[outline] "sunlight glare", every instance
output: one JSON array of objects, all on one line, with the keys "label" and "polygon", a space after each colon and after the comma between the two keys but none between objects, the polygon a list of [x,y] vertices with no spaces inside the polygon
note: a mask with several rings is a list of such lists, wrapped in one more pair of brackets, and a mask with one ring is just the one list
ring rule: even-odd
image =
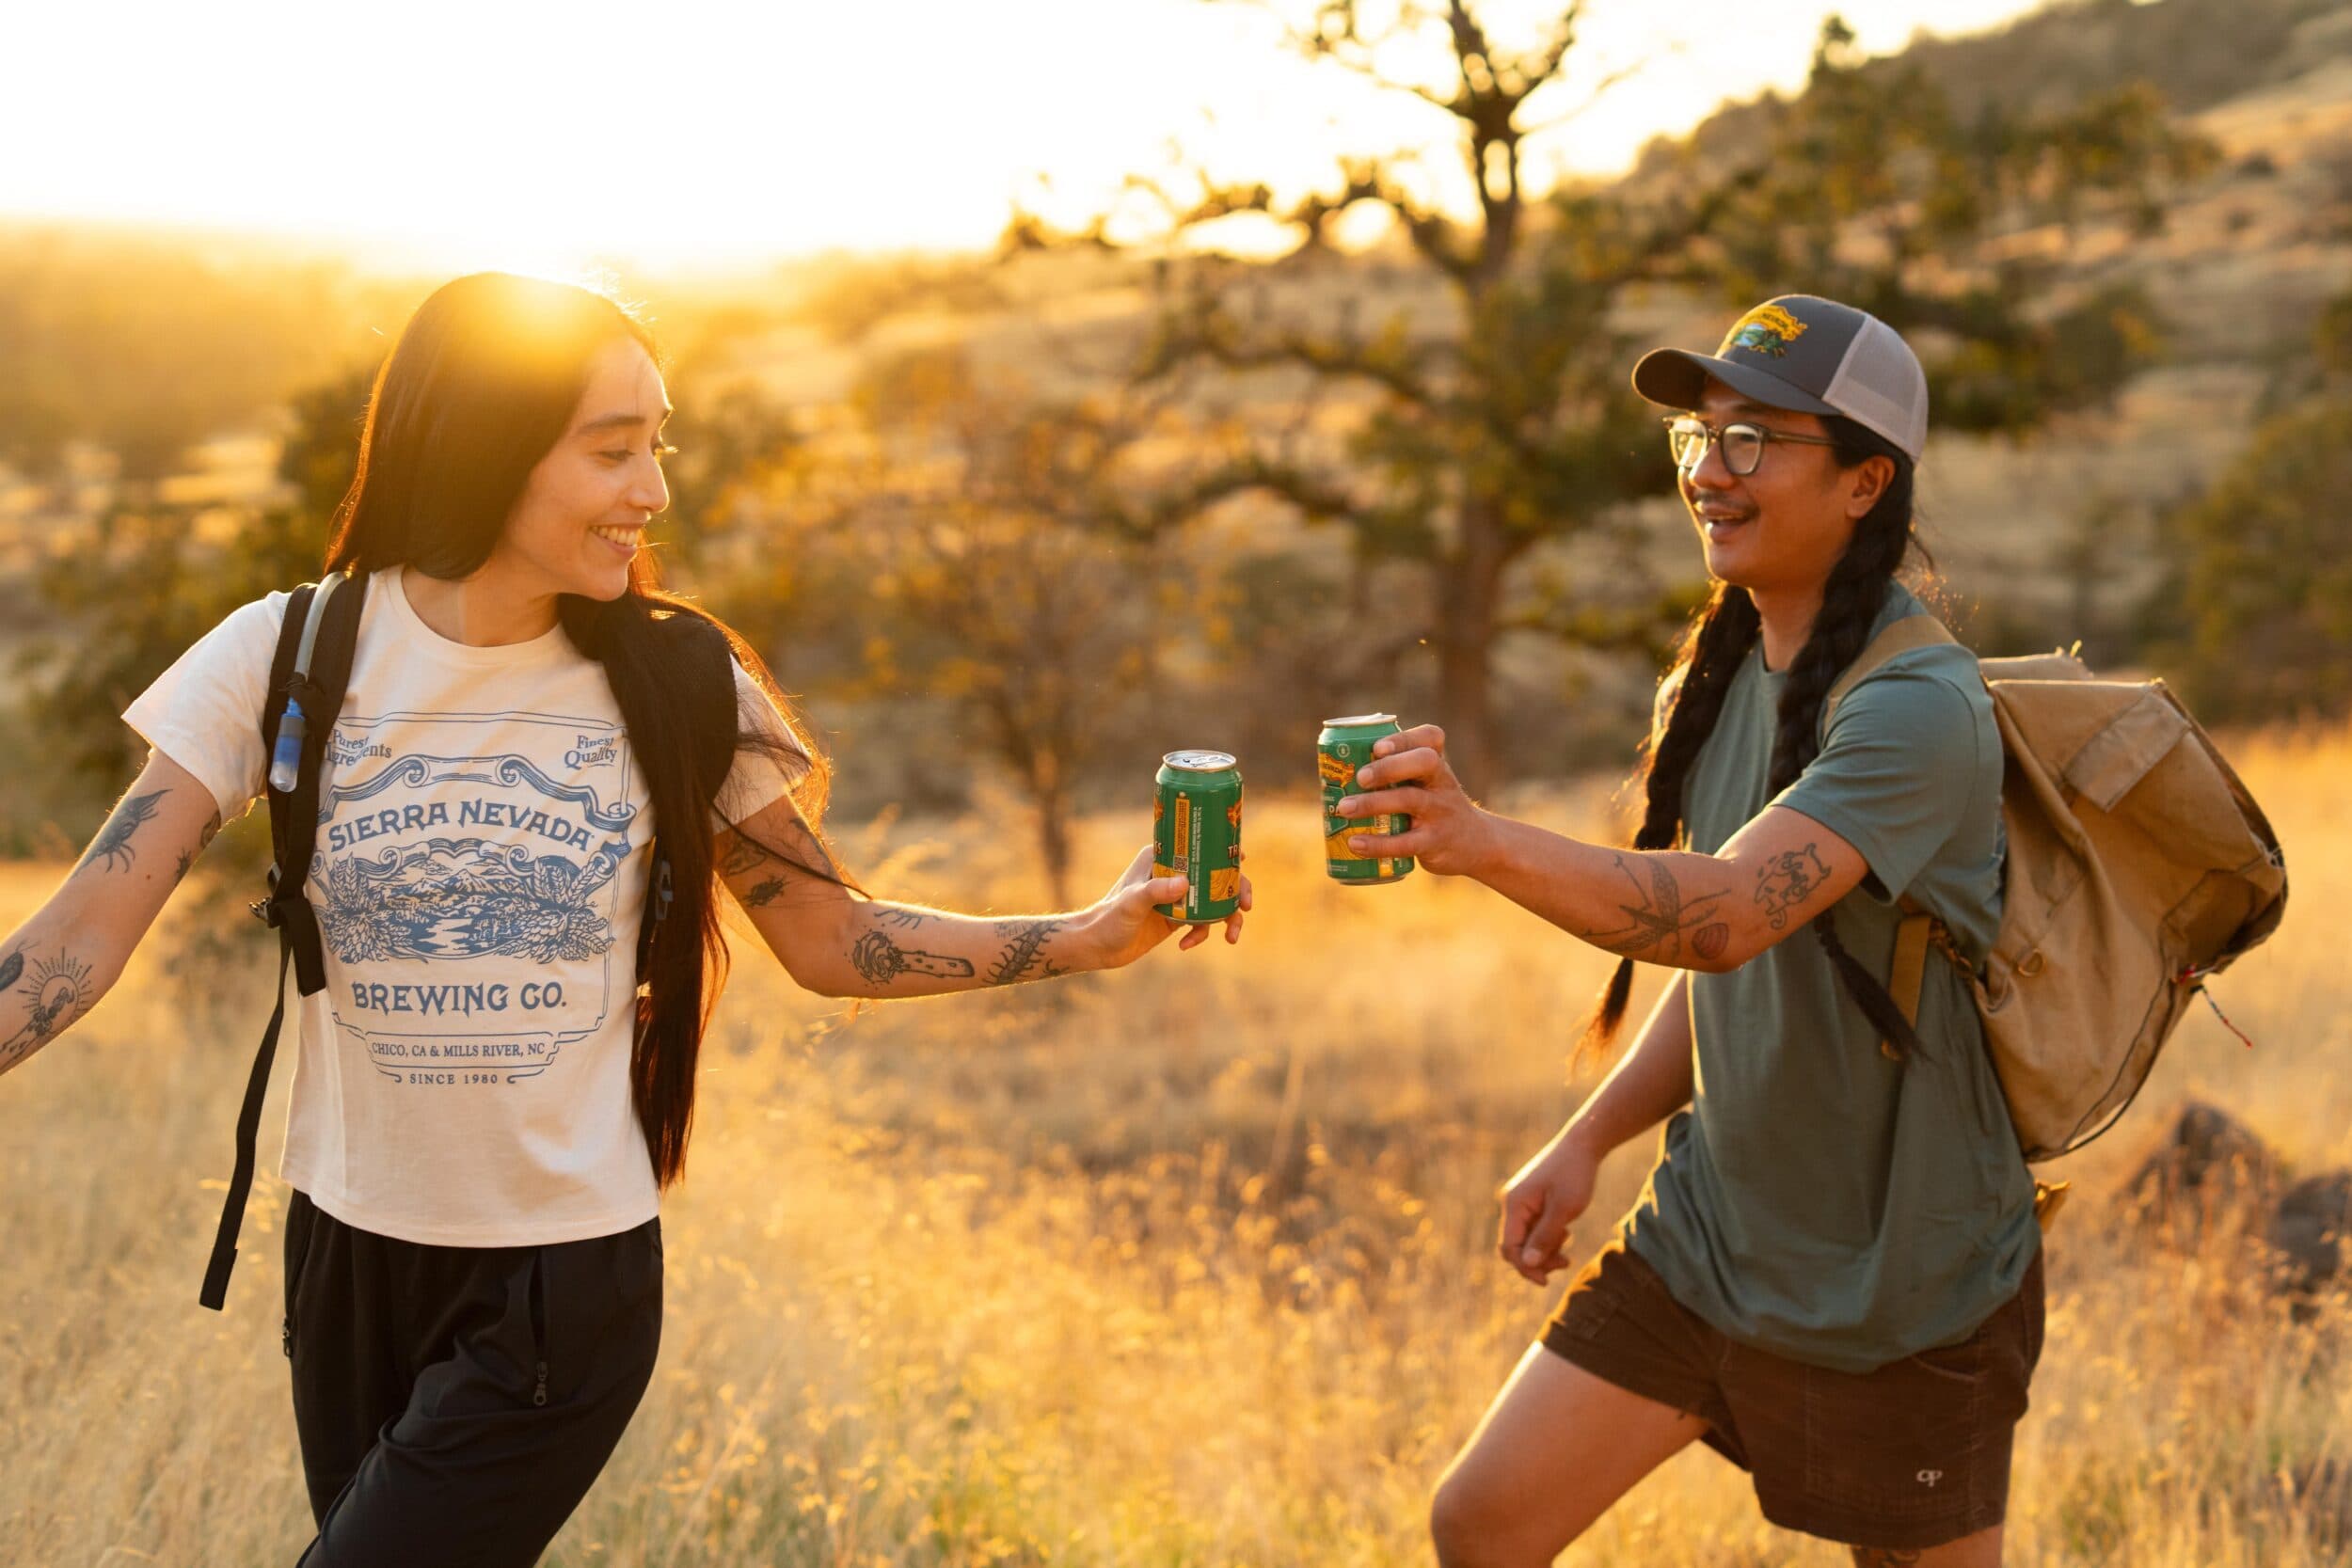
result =
[{"label": "sunlight glare", "polygon": [[[12,55],[46,66],[22,73],[0,106],[0,136],[40,152],[0,169],[0,219],[84,219],[358,240],[376,263],[559,270],[589,261],[673,268],[850,250],[985,248],[1001,232],[1012,201],[1051,178],[1050,217],[1076,225],[1109,202],[1129,172],[1167,166],[1169,145],[1222,180],[1267,181],[1283,198],[1331,185],[1342,153],[1421,153],[1447,203],[1466,208],[1475,194],[1458,166],[1458,125],[1439,108],[1285,51],[1276,11],[1296,24],[1311,16],[1310,0],[1254,6],[1184,0],[1011,0],[985,8],[936,0],[875,0],[852,8],[795,0],[759,8],[682,0],[658,13],[596,0],[564,8],[419,0],[397,14],[258,0],[199,9],[143,0],[126,7],[30,8],[11,21]],[[1823,0],[1690,0],[1667,8],[1613,0],[1585,18],[1562,81],[1530,103],[1528,124],[1569,117],[1528,142],[1527,173],[1539,183],[1623,170],[1651,135],[1684,130],[1725,98],[1800,86],[1827,5]],[[1985,25],[2027,8],[2026,0],[1889,0],[1849,9],[1867,50],[1895,50],[1923,24],[1947,32]],[[1533,45],[1561,0],[1491,0],[1481,8],[1499,42]],[[1441,90],[1452,67],[1445,46],[1425,40],[1385,49],[1382,69]],[[1379,224],[1351,216],[1349,236]]]}]

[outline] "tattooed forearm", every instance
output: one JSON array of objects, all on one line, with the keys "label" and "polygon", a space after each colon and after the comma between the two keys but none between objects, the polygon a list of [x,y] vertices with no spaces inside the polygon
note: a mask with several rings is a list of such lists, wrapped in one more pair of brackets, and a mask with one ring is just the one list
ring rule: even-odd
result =
[{"label": "tattooed forearm", "polygon": [[787,884],[784,877],[776,876],[765,879],[741,895],[740,901],[747,908],[762,908],[771,902],[785,891]]},{"label": "tattooed forearm", "polygon": [[1716,917],[1726,894],[1708,894],[1687,900],[1671,868],[1661,857],[1615,855],[1615,869],[1624,879],[1632,898],[1617,906],[1629,924],[1584,934],[1593,943],[1621,956],[1662,963],[1676,963],[1688,952],[1708,962],[1721,958],[1729,946],[1730,927]]},{"label": "tattooed forearm", "polygon": [[98,864],[109,870],[129,869],[136,858],[132,843],[140,827],[152,818],[167,790],[158,790],[148,794],[129,797],[121,801],[85,853],[82,864]]},{"label": "tattooed forearm", "polygon": [[1786,929],[1791,912],[1812,896],[1828,878],[1829,869],[1817,853],[1817,845],[1809,844],[1802,850],[1788,851],[1772,858],[1760,871],[1754,900],[1764,909],[1770,927],[1775,930]]},{"label": "tattooed forearm", "polygon": [[907,929],[918,929],[934,917],[927,912],[897,906],[884,905],[874,908],[873,916],[877,923]]},{"label": "tattooed forearm", "polygon": [[969,978],[976,973],[973,961],[958,957],[911,951],[900,947],[881,929],[869,929],[852,945],[849,958],[860,975],[875,987],[886,986],[907,973],[947,978]]},{"label": "tattooed forearm", "polygon": [[88,965],[63,952],[52,959],[34,959],[27,977],[25,958],[21,949],[0,961],[0,1028],[7,1028],[20,1001],[26,1008],[23,1023],[0,1040],[0,1071],[10,1068],[56,1037],[89,1008],[97,1000]]},{"label": "tattooed forearm", "polygon": [[1046,941],[1068,923],[1060,918],[998,922],[998,933],[1010,939],[987,975],[989,985],[1000,986],[1029,978],[1048,978],[1064,974],[1068,971],[1042,958],[1041,949]]}]

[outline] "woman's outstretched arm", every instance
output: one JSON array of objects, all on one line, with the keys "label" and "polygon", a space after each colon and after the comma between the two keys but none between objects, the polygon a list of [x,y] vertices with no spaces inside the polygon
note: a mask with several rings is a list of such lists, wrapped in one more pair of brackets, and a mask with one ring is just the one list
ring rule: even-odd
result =
[{"label": "woman's outstretched arm", "polygon": [[14,1069],[82,1017],[111,988],[169,895],[221,825],[218,806],[209,789],[163,753],[155,752],[63,883],[35,914],[0,944],[0,1073]]},{"label": "woman's outstretched arm", "polygon": [[[1180,901],[1187,885],[1182,877],[1152,879],[1150,847],[1144,847],[1104,896],[1084,910],[1038,915],[979,916],[866,897],[803,866],[831,867],[821,845],[787,796],[717,838],[719,872],[766,942],[799,985],[824,995],[868,998],[917,997],[1037,980],[1130,963],[1184,927],[1158,914],[1152,906]],[[1212,927],[1193,927],[1179,944],[1188,949],[1207,940]],[[1228,942],[1237,942],[1244,918],[1238,911],[1224,922]],[[1250,908],[1253,889],[1242,879],[1241,910]]]}]

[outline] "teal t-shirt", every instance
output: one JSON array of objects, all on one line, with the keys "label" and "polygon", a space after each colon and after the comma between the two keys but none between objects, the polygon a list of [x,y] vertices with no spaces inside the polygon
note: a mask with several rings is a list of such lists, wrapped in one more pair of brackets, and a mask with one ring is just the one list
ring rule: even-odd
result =
[{"label": "teal t-shirt", "polygon": [[[2018,1289],[2039,1243],[2028,1176],[1962,976],[1931,951],[1916,1026],[1923,1050],[1905,1062],[1890,1061],[1811,930],[1799,927],[1735,972],[1691,974],[1695,1095],[1665,1126],[1661,1158],[1627,1224],[1627,1243],[1658,1270],[1677,1301],[1737,1341],[1830,1370],[1860,1372],[1963,1337]],[[1766,797],[1783,673],[1765,670],[1759,641],[1730,686],[1720,719],[1686,779],[1685,819],[1690,849],[1711,854],[1771,804],[1817,820],[1863,853],[1870,873],[1836,909],[1836,928],[1847,949],[1879,978],[1888,975],[1904,894],[1942,918],[1963,951],[1981,959],[2001,912],[2003,745],[1972,654],[1948,644],[1905,652],[1856,685],[1837,708],[1818,758],[1774,800]],[[1925,611],[1913,594],[1895,586],[1877,624]]]}]

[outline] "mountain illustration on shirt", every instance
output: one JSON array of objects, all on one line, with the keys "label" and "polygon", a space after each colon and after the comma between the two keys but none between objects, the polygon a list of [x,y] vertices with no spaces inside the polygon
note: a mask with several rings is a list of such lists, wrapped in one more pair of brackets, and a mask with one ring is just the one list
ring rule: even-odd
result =
[{"label": "mountain illustration on shirt", "polygon": [[590,958],[606,951],[613,942],[611,925],[589,902],[612,876],[620,855],[608,852],[581,864],[559,854],[536,856],[523,847],[476,839],[432,838],[371,860],[352,855],[332,863],[327,876],[327,899],[318,912],[324,934],[341,961],[508,956],[542,963]]}]

